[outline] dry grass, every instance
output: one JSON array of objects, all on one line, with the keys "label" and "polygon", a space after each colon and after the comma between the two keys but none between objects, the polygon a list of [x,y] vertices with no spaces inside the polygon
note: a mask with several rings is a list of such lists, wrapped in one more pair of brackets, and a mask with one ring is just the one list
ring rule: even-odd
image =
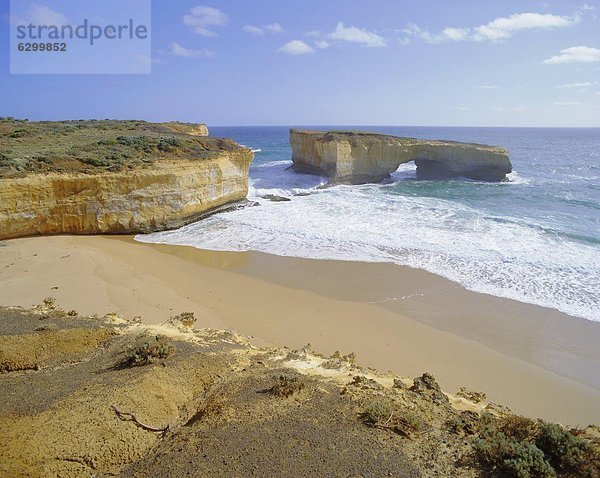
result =
[{"label": "dry grass", "polygon": [[414,412],[407,410],[402,410],[391,404],[378,401],[374,401],[366,404],[363,412],[361,416],[364,422],[370,427],[389,429],[399,434],[410,437],[420,434],[427,431],[430,428],[423,418]]},{"label": "dry grass", "polygon": [[131,366],[141,366],[150,364],[160,359],[164,359],[171,355],[175,351],[175,347],[169,343],[168,338],[163,335],[158,335],[152,338],[149,338],[140,345],[129,350],[126,357],[124,365]]}]

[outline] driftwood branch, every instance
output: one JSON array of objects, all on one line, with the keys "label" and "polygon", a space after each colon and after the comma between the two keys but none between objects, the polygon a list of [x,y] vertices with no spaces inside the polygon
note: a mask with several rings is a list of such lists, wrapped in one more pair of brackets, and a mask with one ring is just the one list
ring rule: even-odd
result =
[{"label": "driftwood branch", "polygon": [[391,420],[393,416],[393,411],[388,418],[382,425],[382,426],[386,426]]},{"label": "driftwood branch", "polygon": [[375,425],[375,428],[390,430],[400,433],[408,437],[415,437],[424,435],[428,434],[435,429],[432,427],[428,429],[418,432],[407,432],[397,425],[390,425],[386,424],[391,420],[392,415],[391,414],[387,421],[381,424]]},{"label": "driftwood branch", "polygon": [[122,420],[133,421],[137,425],[145,430],[157,433],[164,433],[169,430],[170,425],[165,426],[160,428],[149,425],[144,423],[137,418],[133,412],[124,412],[118,409],[116,405],[111,405],[111,407],[118,417]]}]

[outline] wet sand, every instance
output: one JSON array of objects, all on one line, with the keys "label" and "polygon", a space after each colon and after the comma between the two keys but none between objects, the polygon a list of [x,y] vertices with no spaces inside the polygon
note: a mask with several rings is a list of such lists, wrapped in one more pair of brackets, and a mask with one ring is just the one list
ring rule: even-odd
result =
[{"label": "wet sand", "polygon": [[515,412],[578,426],[600,421],[600,324],[575,318],[552,310],[464,290],[460,285],[430,273],[394,265],[312,260],[272,256],[259,253],[231,253],[204,251],[187,247],[136,243],[131,237],[105,236],[89,237],[57,236],[20,239],[0,242],[0,304],[31,306],[52,295],[63,309],[75,309],[85,314],[116,312],[129,317],[141,315],[144,321],[159,323],[182,311],[195,311],[200,327],[231,328],[255,338],[256,343],[298,348],[310,342],[314,350],[328,354],[337,350],[356,353],[360,364],[412,377],[428,371],[434,374],[444,389],[453,393],[460,385],[486,392],[490,400],[510,406]]}]

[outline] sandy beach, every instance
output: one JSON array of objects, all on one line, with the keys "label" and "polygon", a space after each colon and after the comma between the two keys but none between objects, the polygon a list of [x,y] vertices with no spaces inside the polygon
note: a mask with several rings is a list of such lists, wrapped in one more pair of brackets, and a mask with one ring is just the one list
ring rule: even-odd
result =
[{"label": "sandy beach", "polygon": [[548,309],[468,291],[457,284],[426,272],[390,265],[296,259],[256,253],[229,253],[205,251],[187,247],[143,244],[128,236],[57,236],[20,239],[0,242],[0,305],[32,306],[51,295],[64,310],[75,309],[84,314],[118,313],[128,317],[140,315],[145,322],[160,323],[182,311],[195,312],[199,327],[235,329],[258,343],[297,348],[309,343],[316,352],[356,352],[359,364],[414,377],[426,371],[432,372],[446,391],[454,392],[461,386],[487,393],[488,399],[508,406],[518,413],[557,421],[574,426],[599,421],[600,387],[599,365],[600,325]]}]

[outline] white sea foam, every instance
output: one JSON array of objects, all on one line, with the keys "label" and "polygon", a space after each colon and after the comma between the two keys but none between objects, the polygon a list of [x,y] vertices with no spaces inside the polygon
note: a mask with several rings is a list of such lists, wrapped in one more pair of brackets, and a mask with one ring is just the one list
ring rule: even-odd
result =
[{"label": "white sea foam", "polygon": [[[292,197],[292,202],[274,203],[258,199],[261,205],[214,216],[177,230],[137,236],[140,241],[185,245],[214,250],[238,251],[255,250],[285,256],[376,262],[390,262],[422,269],[447,277],[473,290],[557,309],[575,316],[600,321],[600,255],[593,245],[570,240],[518,218],[497,217],[457,202],[435,198],[382,194],[377,185],[347,186],[319,189],[321,179],[303,175],[289,175],[282,187],[280,176],[278,187],[267,176],[254,181],[249,196],[258,198],[267,194],[290,196],[299,192],[310,192],[310,196]],[[404,167],[392,176],[396,181],[414,173],[413,168]],[[273,164],[274,170],[285,166]]]},{"label": "white sea foam", "polygon": [[288,160],[273,160],[275,161],[270,161],[264,162],[255,166],[257,168],[270,168],[279,166],[283,166],[288,167],[292,165],[292,161]]},{"label": "white sea foam", "polygon": [[262,149],[260,148],[253,148],[245,144],[240,144],[242,147],[251,149],[251,151],[255,153],[258,152],[262,152]]},{"label": "white sea foam", "polygon": [[507,174],[507,178],[508,180],[509,181],[500,183],[498,184],[505,185],[526,185],[530,183],[530,180],[527,178],[521,177],[518,172],[513,170],[511,173]]}]

